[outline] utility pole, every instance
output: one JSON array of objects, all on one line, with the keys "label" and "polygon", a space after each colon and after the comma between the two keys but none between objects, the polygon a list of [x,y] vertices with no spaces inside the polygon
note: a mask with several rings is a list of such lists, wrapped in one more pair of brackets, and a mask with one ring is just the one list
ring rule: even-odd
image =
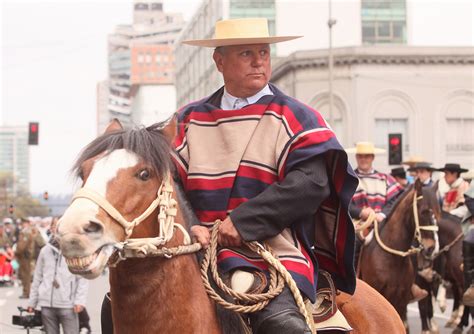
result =
[{"label": "utility pole", "polygon": [[333,65],[332,42],[332,27],[336,24],[336,20],[332,18],[332,4],[331,0],[329,0],[328,4],[329,8],[329,19],[328,17],[329,36],[328,60],[329,86],[329,124],[333,127],[333,90],[332,85],[333,87]]}]

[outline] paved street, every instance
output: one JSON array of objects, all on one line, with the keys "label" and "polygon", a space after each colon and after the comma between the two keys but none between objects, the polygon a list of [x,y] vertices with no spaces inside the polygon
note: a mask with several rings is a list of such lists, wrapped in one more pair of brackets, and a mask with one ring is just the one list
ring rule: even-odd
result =
[{"label": "paved street", "polygon": [[[21,287],[0,287],[0,334],[15,334],[26,333],[27,330],[11,325],[11,319],[13,314],[19,314],[17,306],[27,307],[27,300],[17,298],[21,293]],[[108,291],[108,276],[103,276],[90,282],[88,297],[87,307],[91,320],[91,326],[94,333],[100,333],[100,310],[103,296],[105,291]],[[409,304],[409,323],[412,333],[421,333],[421,328],[417,304]],[[440,334],[448,334],[452,332],[452,329],[443,328],[450,315],[447,310],[443,315],[438,308],[435,314],[436,320],[440,328]],[[33,334],[39,334],[40,332],[37,328],[29,332]],[[452,300],[448,300],[448,311],[452,306]]]},{"label": "paved street", "polygon": [[[20,327],[14,326],[11,325],[12,315],[18,315],[19,313],[17,306],[27,307],[27,300],[18,298],[21,294],[21,287],[17,286],[18,287],[0,287],[0,334],[15,334],[26,333],[26,330]],[[87,304],[87,309],[91,319],[90,323],[93,333],[100,333],[100,312],[102,300],[105,292],[108,291],[108,276],[102,276],[97,279],[90,281]],[[35,329],[30,331],[31,334],[38,334],[41,332],[37,329]]]}]

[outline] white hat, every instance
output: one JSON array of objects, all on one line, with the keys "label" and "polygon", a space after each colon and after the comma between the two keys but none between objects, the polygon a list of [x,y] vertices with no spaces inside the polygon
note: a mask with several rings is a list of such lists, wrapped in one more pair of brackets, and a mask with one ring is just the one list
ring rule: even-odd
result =
[{"label": "white hat", "polygon": [[384,153],[385,151],[384,149],[376,148],[373,143],[369,142],[358,142],[355,147],[346,149],[347,154],[348,153],[363,154],[373,154]]},{"label": "white hat", "polygon": [[218,21],[215,26],[215,37],[211,39],[191,40],[182,41],[182,43],[195,46],[212,47],[235,45],[260,44],[267,43],[269,44],[287,41],[302,37],[303,36],[269,36],[268,23],[266,18],[241,18],[239,19],[234,19]]}]

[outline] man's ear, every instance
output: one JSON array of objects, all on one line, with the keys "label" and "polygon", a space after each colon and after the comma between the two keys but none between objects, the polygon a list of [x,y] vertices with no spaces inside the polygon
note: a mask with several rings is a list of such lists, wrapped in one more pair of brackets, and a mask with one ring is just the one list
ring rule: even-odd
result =
[{"label": "man's ear", "polygon": [[168,142],[168,143],[172,143],[177,133],[177,114],[175,113],[171,118],[167,125],[164,127],[162,131]]},{"label": "man's ear", "polygon": [[219,72],[223,73],[223,56],[221,52],[215,50],[213,54],[213,58],[217,68]]}]

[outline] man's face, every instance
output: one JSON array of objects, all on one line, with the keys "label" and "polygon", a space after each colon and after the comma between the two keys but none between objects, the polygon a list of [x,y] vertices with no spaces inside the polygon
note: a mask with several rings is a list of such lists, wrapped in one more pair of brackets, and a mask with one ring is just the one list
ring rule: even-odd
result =
[{"label": "man's face", "polygon": [[356,158],[358,167],[358,169],[364,172],[369,172],[372,168],[372,164],[374,160],[374,155],[372,154],[356,154]]},{"label": "man's face", "polygon": [[431,177],[431,172],[429,170],[422,168],[416,170],[416,176],[421,182],[425,182],[427,180]]},{"label": "man's face", "polygon": [[456,181],[458,177],[458,176],[457,172],[447,171],[446,169],[444,177],[447,184],[450,185]]},{"label": "man's face", "polygon": [[256,44],[252,45],[247,45],[227,46],[218,48],[214,53],[213,57],[218,70],[222,73],[227,91],[233,96],[243,98],[253,96],[265,87],[269,81],[271,74],[271,67],[270,48],[269,44]]}]

